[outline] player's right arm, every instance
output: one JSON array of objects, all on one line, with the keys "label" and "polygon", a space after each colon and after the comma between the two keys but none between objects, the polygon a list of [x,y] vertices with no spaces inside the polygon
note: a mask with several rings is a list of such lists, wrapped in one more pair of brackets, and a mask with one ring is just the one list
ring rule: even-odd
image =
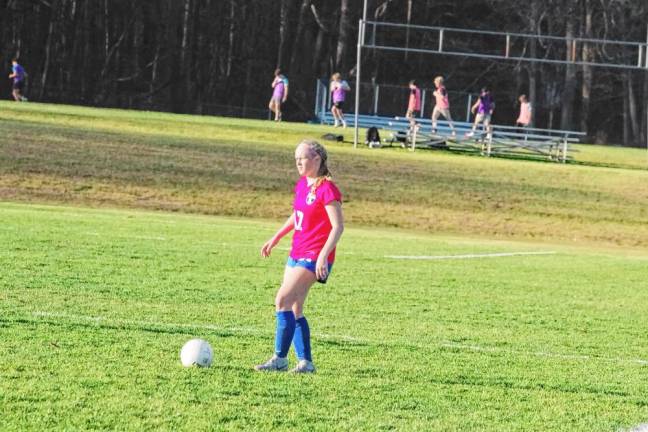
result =
[{"label": "player's right arm", "polygon": [[289,85],[286,83],[284,83],[284,95],[282,101],[282,102],[286,102],[286,101],[288,97],[289,89]]},{"label": "player's right arm", "polygon": [[267,241],[261,248],[261,255],[264,257],[269,257],[273,248],[275,247],[284,236],[294,229],[294,211],[287,219],[280,229],[276,232],[274,236]]}]

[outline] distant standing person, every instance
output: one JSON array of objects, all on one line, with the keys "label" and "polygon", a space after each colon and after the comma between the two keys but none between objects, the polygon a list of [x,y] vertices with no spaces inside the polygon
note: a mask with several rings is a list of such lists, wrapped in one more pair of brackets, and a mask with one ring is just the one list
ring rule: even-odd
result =
[{"label": "distant standing person", "polygon": [[520,106],[520,112],[518,117],[516,121],[516,126],[519,127],[526,128],[530,126],[532,118],[532,106],[525,94],[521,94],[519,98]]},{"label": "distant standing person", "polygon": [[407,109],[406,116],[410,123],[410,128],[413,130],[416,126],[416,118],[420,115],[421,107],[421,91],[416,84],[416,80],[411,80],[409,83],[410,92]]},{"label": "distant standing person", "polygon": [[276,69],[274,73],[275,77],[271,85],[273,89],[273,93],[269,104],[269,108],[275,115],[274,121],[278,122],[282,120],[282,113],[281,108],[282,104],[286,102],[288,95],[288,79],[282,74],[281,69]]},{"label": "distant standing person", "polygon": [[27,101],[27,98],[23,94],[25,84],[26,76],[27,75],[23,67],[18,63],[17,58],[12,58],[12,72],[8,78],[13,80],[12,90],[12,94],[16,102],[17,101]]},{"label": "distant standing person", "polygon": [[474,136],[477,126],[481,123],[489,135],[491,127],[490,127],[492,115],[495,107],[495,103],[490,91],[487,87],[483,87],[479,97],[475,104],[472,106],[471,111],[475,116],[475,118],[471,132],[467,133],[466,136],[470,137]]},{"label": "distant standing person", "polygon": [[448,93],[444,85],[444,78],[441,76],[437,76],[434,80],[434,82],[436,89],[433,94],[436,100],[434,109],[432,115],[432,133],[436,133],[437,129],[437,120],[441,114],[449,123],[453,136],[455,135],[455,131],[451,117]]},{"label": "distant standing person", "polygon": [[331,111],[334,117],[334,127],[338,127],[341,123],[345,129],[347,125],[344,119],[343,109],[346,96],[346,92],[352,90],[346,80],[342,80],[340,73],[334,73],[331,78],[330,90],[332,97],[332,104]]}]

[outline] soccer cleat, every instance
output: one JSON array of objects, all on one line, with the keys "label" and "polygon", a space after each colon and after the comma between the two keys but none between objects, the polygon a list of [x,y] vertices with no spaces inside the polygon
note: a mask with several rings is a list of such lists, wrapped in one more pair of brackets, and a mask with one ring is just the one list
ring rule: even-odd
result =
[{"label": "soccer cleat", "polygon": [[342,123],[342,127],[345,128],[347,128],[347,124],[346,121],[343,121]]},{"label": "soccer cleat", "polygon": [[287,371],[288,367],[288,362],[287,358],[283,358],[279,357],[275,354],[266,362],[262,364],[255,366],[255,370],[260,371]]},{"label": "soccer cleat", "polygon": [[294,368],[289,372],[294,373],[315,373],[316,370],[312,362],[307,360],[300,360],[295,368]]}]

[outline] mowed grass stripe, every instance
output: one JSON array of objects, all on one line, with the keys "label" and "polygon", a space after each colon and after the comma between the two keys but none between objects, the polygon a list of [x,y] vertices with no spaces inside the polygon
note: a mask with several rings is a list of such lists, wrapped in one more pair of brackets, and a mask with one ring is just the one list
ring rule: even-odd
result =
[{"label": "mowed grass stripe", "polygon": [[[272,336],[267,329],[248,327],[224,327],[208,324],[155,322],[151,321],[115,320],[100,316],[85,316],[66,313],[42,311],[34,311],[26,317],[16,316],[8,317],[7,321],[26,324],[37,323],[71,326],[90,323],[94,326],[118,330],[123,329],[147,332],[164,332],[206,337],[207,334],[215,337],[250,336],[266,340]],[[642,365],[648,365],[648,360],[645,359],[595,356],[578,354],[514,350],[504,348],[463,344],[449,341],[438,341],[433,344],[417,344],[410,341],[393,341],[381,339],[362,338],[355,336],[330,334],[314,332],[310,335],[316,340],[366,345],[374,345],[388,349],[393,346],[405,345],[411,348],[422,349],[428,349],[435,347],[506,355],[545,357],[552,359],[583,361],[598,361],[618,363],[628,363]]]}]

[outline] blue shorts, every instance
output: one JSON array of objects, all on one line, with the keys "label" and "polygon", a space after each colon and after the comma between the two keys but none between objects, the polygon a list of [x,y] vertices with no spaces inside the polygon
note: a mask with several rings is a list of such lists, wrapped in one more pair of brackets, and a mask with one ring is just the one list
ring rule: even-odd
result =
[{"label": "blue shorts", "polygon": [[[310,271],[316,275],[316,261],[309,258],[300,258],[296,260],[289,256],[285,265],[292,268],[297,267],[302,267]],[[329,262],[328,267],[328,274],[326,279],[317,279],[317,282],[325,284],[330,273],[332,269],[333,264]]]}]

